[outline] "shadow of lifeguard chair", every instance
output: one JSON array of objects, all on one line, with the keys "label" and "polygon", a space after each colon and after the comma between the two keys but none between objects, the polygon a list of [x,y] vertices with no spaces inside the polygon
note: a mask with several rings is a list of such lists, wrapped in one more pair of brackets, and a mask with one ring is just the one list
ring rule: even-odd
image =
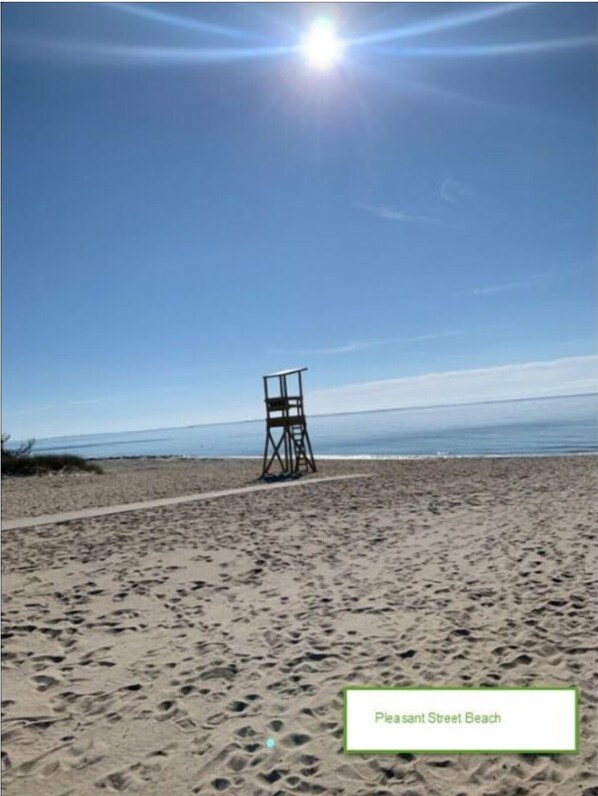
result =
[{"label": "shadow of lifeguard chair", "polygon": [[300,368],[277,372],[263,377],[266,412],[266,438],[263,461],[262,479],[269,474],[275,462],[279,464],[282,476],[296,475],[303,471],[316,472],[316,466],[307,429],[303,400],[302,374],[308,368]]}]

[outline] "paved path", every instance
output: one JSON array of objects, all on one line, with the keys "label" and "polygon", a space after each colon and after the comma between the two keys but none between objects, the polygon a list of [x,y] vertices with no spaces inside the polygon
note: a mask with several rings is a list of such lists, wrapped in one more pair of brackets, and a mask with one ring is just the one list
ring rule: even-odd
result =
[{"label": "paved path", "polygon": [[350,474],[312,479],[285,481],[231,489],[199,493],[178,497],[158,499],[135,503],[91,508],[56,514],[19,518],[2,522],[2,530],[15,530],[44,525],[90,518],[173,505],[189,502],[206,500],[233,495],[311,485],[353,479],[369,478],[373,474]]}]

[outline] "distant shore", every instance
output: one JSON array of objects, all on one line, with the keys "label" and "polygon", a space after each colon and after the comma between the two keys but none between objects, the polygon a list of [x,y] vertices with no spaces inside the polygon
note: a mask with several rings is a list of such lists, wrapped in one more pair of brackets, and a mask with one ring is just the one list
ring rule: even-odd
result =
[{"label": "distant shore", "polygon": [[[595,461],[586,456],[325,460],[300,489],[259,492],[4,533],[3,537],[4,656],[3,660],[4,780],[8,796],[56,796],[70,792],[83,796],[126,790],[154,796],[220,792],[264,796],[274,792],[369,796],[375,792],[438,796],[527,793],[590,796],[598,785],[593,739],[598,700],[595,653],[596,572]],[[581,693],[581,752],[577,755],[414,755],[345,757],[341,752],[343,686],[356,685],[577,685]],[[84,473],[3,480],[3,506],[6,519],[249,485],[261,474],[256,459],[139,458],[103,460],[104,475]],[[371,479],[311,484],[318,476],[371,471]]]}]

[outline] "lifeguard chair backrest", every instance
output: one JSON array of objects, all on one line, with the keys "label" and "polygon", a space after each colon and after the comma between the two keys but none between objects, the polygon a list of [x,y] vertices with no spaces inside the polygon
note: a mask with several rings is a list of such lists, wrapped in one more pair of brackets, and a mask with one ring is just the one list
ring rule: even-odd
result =
[{"label": "lifeguard chair backrest", "polygon": [[266,398],[266,402],[268,410],[274,412],[283,411],[289,408],[289,402],[287,398],[283,397]]}]

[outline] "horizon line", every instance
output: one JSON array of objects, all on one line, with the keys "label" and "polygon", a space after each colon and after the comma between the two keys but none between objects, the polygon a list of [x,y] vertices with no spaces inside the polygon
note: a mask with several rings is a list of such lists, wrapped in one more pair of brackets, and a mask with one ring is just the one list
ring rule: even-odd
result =
[{"label": "horizon line", "polygon": [[[531,396],[523,398],[512,398],[477,401],[469,401],[453,403],[402,406],[378,409],[364,409],[340,412],[333,412],[306,414],[307,418],[343,416],[370,413],[378,413],[463,406],[485,405],[496,403],[507,403],[540,400],[552,400],[560,398],[566,398],[598,396],[598,391],[580,393],[570,393],[561,395]],[[251,423],[264,422],[265,417],[247,419],[211,422],[204,422],[171,426],[165,426],[119,431],[113,431],[76,433],[46,437],[33,438],[37,442],[58,439],[77,437],[90,437],[121,434],[134,434],[182,429]],[[13,441],[17,443],[28,441],[23,439]]]}]

